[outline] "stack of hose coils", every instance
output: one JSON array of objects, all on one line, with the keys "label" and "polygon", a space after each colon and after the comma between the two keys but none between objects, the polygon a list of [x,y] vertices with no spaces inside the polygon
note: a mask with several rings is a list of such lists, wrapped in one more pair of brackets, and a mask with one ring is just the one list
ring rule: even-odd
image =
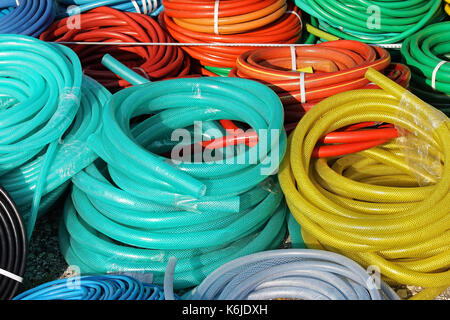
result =
[{"label": "stack of hose coils", "polygon": [[280,249],[257,253],[236,259],[222,266],[206,277],[202,283],[193,290],[187,293],[183,298],[195,300],[262,300],[285,299],[318,300],[399,300],[397,294],[385,283],[374,275],[370,275],[359,265],[347,257],[331,252],[308,249]]},{"label": "stack of hose coils", "polygon": [[404,41],[401,51],[405,63],[411,68],[412,76],[412,91],[427,102],[440,109],[448,115],[450,114],[450,49],[449,45],[450,39],[450,21],[430,25],[429,26],[411,36]]},{"label": "stack of hose coils", "polygon": [[[352,6],[349,1],[339,0],[295,0],[296,5],[301,9],[312,16],[312,25],[331,35],[342,39],[357,40],[368,43],[382,44],[395,43],[400,43],[407,37],[413,34],[427,25],[441,20],[444,16],[441,5],[442,0],[400,0],[378,1],[371,0],[361,1],[352,1]],[[323,36],[318,32],[317,36]]]},{"label": "stack of hose coils", "polygon": [[63,5],[65,8],[64,12],[61,16],[70,16],[82,13],[101,6],[105,6],[122,11],[141,13],[147,15],[153,16],[157,16],[163,9],[161,4],[161,0],[136,0],[132,1],[128,0],[57,0],[59,4]]},{"label": "stack of hose coils", "polygon": [[[88,145],[99,155],[100,159],[72,178],[73,186],[71,197],[66,203],[60,229],[60,243],[63,254],[70,265],[79,265],[82,273],[100,273],[130,271],[153,272],[155,284],[161,284],[165,266],[170,257],[178,258],[174,279],[174,289],[194,287],[207,275],[223,263],[244,255],[278,247],[286,234],[285,216],[286,209],[278,182],[273,174],[284,154],[287,141],[283,125],[283,108],[276,94],[264,85],[245,79],[211,77],[168,80],[139,85],[124,89],[115,94],[104,109],[102,128],[88,139]],[[202,148],[201,140],[220,139],[226,134],[216,120],[228,119],[247,124],[259,134],[257,145],[252,147],[243,144],[210,150]]]},{"label": "stack of hose coils", "polygon": [[14,297],[22,281],[22,277],[25,270],[26,250],[27,241],[25,227],[14,202],[6,191],[0,187],[0,271],[0,300],[8,300]]},{"label": "stack of hose coils", "polygon": [[[128,82],[121,79],[101,65],[101,59],[105,53],[109,53],[143,76],[150,80],[159,80],[167,78],[180,77],[188,74],[190,70],[190,58],[177,46],[145,46],[139,45],[135,46],[129,45],[86,45],[80,44],[70,46],[79,56],[83,66],[85,74],[95,79],[111,91],[116,91],[121,88],[131,86]],[[170,36],[159,25],[154,19],[146,15],[128,12],[123,12],[107,7],[100,7],[77,16],[79,26],[72,28],[69,22],[73,17],[63,19],[56,22],[39,37],[43,40],[47,41],[70,42],[155,42],[160,43],[173,42]]]},{"label": "stack of hose coils", "polygon": [[[274,44],[279,43],[296,43],[301,36],[302,26],[299,9],[283,0],[246,0],[212,1],[202,2],[191,0],[163,0],[164,9],[158,18],[176,40],[181,43],[223,43],[228,44],[239,43],[243,44],[254,43]],[[237,56],[253,48],[248,46],[183,46],[184,50],[192,57],[199,61],[201,65],[209,68],[209,72],[226,75],[227,69],[234,67]]]},{"label": "stack of hose coils", "polygon": [[[294,129],[300,119],[313,105],[327,97],[345,91],[362,88],[372,88],[376,87],[363,77],[369,67],[384,73],[403,87],[408,87],[410,79],[410,70],[402,64],[391,64],[390,55],[385,49],[350,40],[339,40],[321,43],[316,45],[295,47],[295,53],[289,47],[283,48],[261,48],[248,51],[238,57],[235,68],[230,72],[230,76],[256,80],[267,85],[277,93],[285,108],[285,127],[288,132]],[[312,73],[303,73],[297,72],[306,67],[312,67]],[[303,84],[300,76],[304,75]]]},{"label": "stack of hose coils", "polygon": [[0,4],[0,34],[20,34],[37,37],[54,21],[56,11],[54,0],[3,0]]},{"label": "stack of hose coils", "polygon": [[0,103],[2,107],[0,111],[0,183],[9,193],[14,200],[26,224],[28,236],[32,233],[38,213],[43,213],[52,205],[67,186],[71,177],[92,162],[97,156],[87,148],[85,141],[90,134],[95,131],[100,122],[101,108],[111,94],[98,83],[83,75],[79,59],[72,50],[62,45],[46,43],[32,37],[17,35],[0,35]]},{"label": "stack of hose coils", "polygon": [[[300,226],[305,244],[310,248],[325,249],[343,254],[365,267],[376,266],[389,284],[408,284],[426,288],[414,298],[432,298],[450,286],[450,239],[449,235],[450,225],[450,179],[449,160],[450,122],[447,116],[373,69],[369,69],[365,77],[383,89],[353,90],[335,95],[320,102],[303,117],[290,137],[288,150],[279,170],[279,181],[289,207]],[[339,128],[367,121],[393,123],[401,133],[401,137],[374,148],[343,156],[317,159],[312,157],[313,149],[322,136]]]},{"label": "stack of hose coils", "polygon": [[82,276],[56,280],[46,283],[17,295],[13,300],[164,300],[164,289],[156,285],[142,282],[132,277],[123,275],[97,275],[95,276]]}]

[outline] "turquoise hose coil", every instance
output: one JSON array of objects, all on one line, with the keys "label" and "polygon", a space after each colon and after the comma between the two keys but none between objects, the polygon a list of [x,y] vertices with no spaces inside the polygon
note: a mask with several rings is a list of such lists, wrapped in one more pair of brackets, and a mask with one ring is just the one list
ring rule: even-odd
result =
[{"label": "turquoise hose coil", "polygon": [[101,108],[110,96],[109,92],[95,81],[82,75],[81,65],[77,56],[72,50],[61,45],[48,43],[27,36],[15,35],[0,35],[0,108],[0,182],[15,201],[24,219],[29,238],[31,236],[38,214],[45,213],[68,185],[71,177],[95,160],[96,156],[86,145],[87,137],[96,130],[100,123]]},{"label": "turquoise hose coil", "polygon": [[[81,272],[86,274],[125,271],[152,272],[155,284],[163,284],[164,267],[172,256],[178,258],[173,285],[176,290],[195,286],[209,273],[225,262],[247,254],[278,247],[286,234],[286,207],[276,178],[271,176],[284,155],[287,140],[283,125],[283,108],[276,94],[265,86],[250,80],[234,78],[188,78],[136,85],[114,94],[104,108],[101,128],[88,138],[88,145],[101,158],[73,177],[73,191],[65,206],[60,229],[60,246],[68,264],[80,266]],[[256,147],[241,146],[240,152],[234,152],[237,147],[224,148],[225,161],[175,161],[163,156],[174,146],[172,134],[175,129],[186,128],[188,133],[195,133],[198,120],[211,129],[220,118],[246,123],[255,130],[271,132],[263,149],[262,136]],[[109,68],[124,78],[133,78],[133,73],[116,64]],[[137,77],[133,83],[141,83],[145,81]],[[206,136],[208,132],[200,130],[200,136]],[[185,150],[189,150],[192,142],[188,142]],[[224,133],[217,132],[217,137]]]},{"label": "turquoise hose coil", "polygon": [[129,0],[56,0],[61,5],[67,7],[63,9],[63,13],[59,14],[58,17],[59,19],[64,17],[73,15],[88,11],[95,8],[102,6],[106,6],[122,11],[135,12],[145,14],[152,16],[158,16],[164,8],[161,0],[137,0],[133,1]]},{"label": "turquoise hose coil", "polygon": [[319,20],[312,19],[313,26],[318,27],[328,33],[343,39],[363,41],[362,42],[379,44],[400,43],[407,37],[413,34],[429,24],[442,20],[445,16],[442,7],[442,0],[386,0],[382,1],[370,0],[345,0],[295,0],[296,5],[307,13]]},{"label": "turquoise hose coil", "polygon": [[400,299],[393,289],[375,275],[370,275],[362,267],[352,260],[342,255],[327,251],[308,249],[281,249],[261,252],[239,258],[229,262],[208,275],[197,287],[183,296],[184,299],[197,300],[257,300],[282,299],[325,300],[394,300]]},{"label": "turquoise hose coil", "polygon": [[[450,21],[446,21],[428,26],[405,40],[401,50],[404,62],[410,67],[412,74],[412,91],[425,101],[438,108],[449,116],[450,114]],[[433,86],[433,75],[434,77],[434,89]]]}]

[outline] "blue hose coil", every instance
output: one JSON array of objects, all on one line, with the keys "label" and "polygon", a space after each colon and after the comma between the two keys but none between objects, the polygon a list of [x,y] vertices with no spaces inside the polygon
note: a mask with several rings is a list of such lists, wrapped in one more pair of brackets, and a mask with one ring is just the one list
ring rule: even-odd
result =
[{"label": "blue hose coil", "polygon": [[161,0],[137,0],[133,1],[129,0],[58,0],[58,3],[68,8],[63,9],[63,13],[58,14],[58,19],[77,14],[102,6],[106,6],[122,11],[135,12],[149,15],[155,17],[159,15],[164,8]]}]

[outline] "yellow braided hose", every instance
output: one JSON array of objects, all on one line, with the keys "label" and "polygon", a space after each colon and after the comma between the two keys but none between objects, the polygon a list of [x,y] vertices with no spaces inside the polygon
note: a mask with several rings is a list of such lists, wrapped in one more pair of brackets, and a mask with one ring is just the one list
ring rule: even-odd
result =
[{"label": "yellow braided hose", "polygon": [[[373,69],[369,69],[365,77],[383,89],[347,91],[328,98],[317,104],[305,115],[289,138],[289,147],[279,172],[280,183],[290,210],[301,227],[303,239],[308,247],[333,251],[346,255],[366,267],[376,266],[389,283],[414,285],[426,288],[415,299],[431,299],[450,286],[450,167],[450,121],[445,115]],[[383,145],[357,153],[334,158],[311,158],[313,149],[321,137],[342,127],[366,121],[392,122],[398,129],[412,133],[405,144],[405,138],[399,138]],[[438,175],[426,168],[440,168]]]}]

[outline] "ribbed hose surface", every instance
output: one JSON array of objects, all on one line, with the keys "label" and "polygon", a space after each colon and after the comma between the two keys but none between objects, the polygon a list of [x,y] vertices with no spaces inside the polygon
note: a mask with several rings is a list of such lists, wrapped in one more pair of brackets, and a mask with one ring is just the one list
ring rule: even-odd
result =
[{"label": "ribbed hose surface", "polygon": [[257,253],[236,259],[222,266],[206,277],[202,283],[182,298],[197,300],[256,300],[289,299],[314,300],[368,300],[399,299],[397,295],[389,286],[379,279],[372,278],[359,264],[339,254],[325,251],[309,249],[281,249]]},{"label": "ribbed hose surface", "polygon": [[122,11],[133,12],[140,13],[152,16],[157,16],[163,9],[161,4],[161,0],[138,0],[134,1],[126,0],[57,0],[60,4],[67,7],[66,12],[60,16],[61,17],[73,15],[85,12],[98,7],[105,6]]},{"label": "ribbed hose surface", "polygon": [[[392,282],[419,286],[427,288],[416,298],[435,296],[450,285],[450,214],[450,179],[449,160],[450,122],[446,116],[370,68],[365,76],[384,90],[356,90],[338,94],[319,103],[304,116],[290,138],[288,151],[280,168],[279,179],[290,210],[300,225],[305,243],[311,248],[323,248],[341,253],[365,266],[374,265],[380,268],[382,274]],[[311,158],[312,150],[321,136],[340,127],[366,121],[378,121],[390,123],[414,133],[408,145],[401,140],[355,154],[342,157],[315,160]],[[442,169],[440,178],[435,178],[428,170],[433,164]],[[418,184],[418,176],[427,177],[431,183],[422,187]],[[418,153],[424,145],[428,146],[427,155]],[[406,161],[403,155],[408,153],[414,163]]]},{"label": "ribbed hose surface", "polygon": [[142,282],[131,277],[122,275],[99,275],[95,276],[82,276],[57,280],[45,283],[22,293],[16,296],[13,300],[164,300],[164,293],[162,288],[156,285]]},{"label": "ribbed hose surface", "polygon": [[[0,187],[0,268],[19,277],[23,276],[25,269],[27,239],[26,238],[26,231],[20,215],[13,201],[9,195],[4,189]],[[7,300],[13,298],[21,283],[0,273],[0,300]]]},{"label": "ribbed hose surface", "polygon": [[437,21],[443,17],[443,13],[441,9],[441,0],[399,0],[381,1],[369,0],[361,1],[353,0],[349,1],[339,0],[294,0],[298,7],[319,20],[319,28],[333,35],[343,39],[362,41],[368,43],[398,43],[427,25]]},{"label": "ribbed hose surface", "polygon": [[52,23],[55,17],[55,4],[53,0],[20,0],[20,5],[17,5],[17,0],[2,0],[0,4],[0,34],[20,34],[37,37]]},{"label": "ribbed hose surface", "polygon": [[[116,93],[104,111],[102,129],[88,139],[88,145],[104,160],[91,165],[71,179],[74,184],[72,195],[66,204],[60,232],[60,242],[63,254],[68,262],[80,266],[82,272],[92,273],[127,270],[149,271],[155,274],[155,283],[162,283],[162,274],[169,258],[175,256],[178,260],[175,272],[175,289],[195,286],[210,272],[225,262],[246,254],[278,247],[285,233],[285,206],[282,200],[283,196],[277,182],[266,176],[271,174],[284,154],[286,143],[286,134],[282,128],[283,114],[281,103],[273,91],[258,83],[244,79],[224,78],[201,78],[197,79],[176,79],[135,86]],[[244,147],[243,152],[232,154],[226,152],[225,163],[184,161],[180,163],[158,155],[167,153],[180,142],[179,137],[171,138],[172,132],[180,127],[194,130],[194,136],[207,134],[206,126],[212,126],[219,119],[231,119],[247,123],[256,131],[265,129],[272,133],[265,142],[262,136],[257,148]],[[203,121],[204,129],[198,128],[198,121]],[[219,136],[224,135],[216,124]],[[183,141],[189,147],[193,141]]]},{"label": "ribbed hose surface", "polygon": [[[94,78],[110,90],[115,91],[121,88],[131,86],[128,82],[121,79],[101,65],[101,60],[105,53],[111,54],[116,58],[122,61],[130,68],[150,80],[159,80],[172,77],[180,77],[188,74],[190,70],[190,59],[181,48],[173,46],[106,46],[84,45],[71,45],[72,49],[79,55],[85,74]],[[65,18],[56,22],[40,36],[40,40],[51,41],[62,41],[75,42],[79,41],[94,42],[174,42],[169,34],[161,28],[159,24],[153,18],[140,14],[128,12],[122,12],[111,8],[101,7],[79,15],[79,28],[72,29],[69,22],[71,18]]]},{"label": "ribbed hose surface", "polygon": [[[268,0],[250,1],[233,0],[220,2],[218,14],[218,34],[213,31],[214,11],[214,1],[210,1],[206,4],[200,4],[196,1],[182,0],[178,1],[163,1],[165,9],[158,17],[160,22],[178,42],[187,43],[212,43],[216,42],[225,43],[296,43],[301,35],[302,24],[298,16],[300,12],[296,7],[283,0],[279,1]],[[182,48],[193,58],[199,60],[201,65],[223,68],[234,68],[237,56],[255,47],[229,46],[193,46]],[[280,8],[275,11],[276,15],[269,15],[258,18],[261,14],[274,7]],[[262,11],[252,11],[253,7],[258,7]],[[268,17],[276,17],[276,21],[272,19],[267,20]],[[228,26],[233,30],[226,31]],[[194,9],[200,6],[199,10]],[[294,11],[294,14],[287,11]]]},{"label": "ribbed hose surface", "polygon": [[0,183],[10,194],[15,201],[26,224],[28,236],[31,236],[38,213],[46,211],[68,184],[69,178],[95,160],[95,155],[87,147],[85,142],[89,134],[95,131],[100,122],[101,107],[109,97],[109,92],[94,80],[83,76],[79,59],[71,49],[60,45],[47,43],[27,36],[11,35],[0,35],[0,85],[2,89],[0,96],[0,155]]},{"label": "ribbed hose surface", "polygon": [[[404,42],[401,51],[404,61],[411,68],[412,74],[412,91],[427,102],[440,109],[448,115],[450,114],[450,21],[430,25],[409,37]],[[435,77],[435,91],[433,88],[433,74]],[[443,61],[447,62],[440,65],[439,69],[436,68]]]},{"label": "ribbed hose surface", "polygon": [[[348,40],[338,40],[305,47],[296,47],[295,52],[295,71],[292,70],[292,54],[290,48],[265,48],[248,51],[239,56],[235,67],[230,71],[230,76],[257,80],[267,85],[277,93],[285,108],[285,127],[288,132],[294,129],[303,114],[319,101],[338,93],[354,89],[376,87],[364,78],[364,74],[370,67],[386,74],[392,79],[404,87],[409,86],[410,73],[407,67],[399,64],[391,65],[389,53],[384,48],[370,46],[360,42]],[[302,103],[300,76],[298,71],[308,67],[312,68],[313,73],[305,73],[304,82],[304,102]]]}]

